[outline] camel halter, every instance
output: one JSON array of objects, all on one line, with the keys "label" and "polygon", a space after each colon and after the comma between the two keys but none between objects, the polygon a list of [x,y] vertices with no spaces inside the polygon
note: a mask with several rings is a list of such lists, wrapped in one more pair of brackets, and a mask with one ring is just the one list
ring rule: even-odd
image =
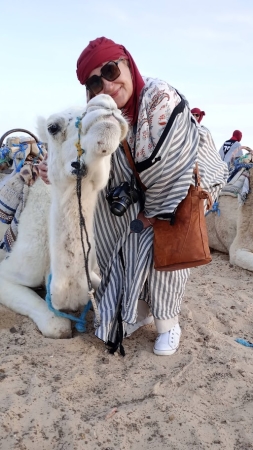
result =
[{"label": "camel halter", "polygon": [[[100,323],[100,316],[94,294],[95,292],[92,286],[89,270],[89,256],[91,248],[85,221],[82,210],[81,197],[81,183],[82,179],[85,174],[85,170],[81,166],[80,159],[84,151],[81,147],[81,140],[82,120],[86,113],[86,112],[76,119],[75,125],[78,130],[78,139],[75,145],[77,149],[77,160],[70,165],[73,167],[72,173],[76,175],[76,189],[78,201],[79,217],[79,221],[81,240],[82,248],[84,259],[84,264],[88,287],[88,293],[89,301],[87,305],[85,305],[84,309],[79,318],[69,314],[57,310],[52,306],[50,290],[52,275],[50,274],[48,278],[46,301],[49,309],[57,316],[66,318],[75,322],[75,327],[79,332],[83,332],[87,329],[85,328],[86,320],[86,315],[92,304],[95,315],[95,327],[98,327]],[[84,233],[85,233],[87,245],[87,252],[85,251],[84,242]]]}]

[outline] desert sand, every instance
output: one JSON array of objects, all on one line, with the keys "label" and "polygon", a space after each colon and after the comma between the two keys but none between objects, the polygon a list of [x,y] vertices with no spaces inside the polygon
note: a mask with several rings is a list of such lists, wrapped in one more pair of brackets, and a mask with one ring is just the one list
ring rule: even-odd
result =
[{"label": "desert sand", "polygon": [[75,331],[71,340],[53,340],[44,338],[30,319],[19,315],[1,306],[0,311],[1,362],[0,369],[0,450],[138,450],[145,449],[196,450],[213,449],[240,450],[253,449],[253,348],[247,348],[235,342],[237,336],[253,342],[253,282],[252,273],[230,265],[227,255],[214,252],[212,264],[193,269],[187,287],[180,320],[182,331],[181,345],[177,353],[169,357],[158,357],[151,352],[156,334],[154,325],[150,325],[139,330],[124,341],[126,356],[108,354],[103,342],[94,337],[91,311],[88,315],[87,333],[81,334]]}]

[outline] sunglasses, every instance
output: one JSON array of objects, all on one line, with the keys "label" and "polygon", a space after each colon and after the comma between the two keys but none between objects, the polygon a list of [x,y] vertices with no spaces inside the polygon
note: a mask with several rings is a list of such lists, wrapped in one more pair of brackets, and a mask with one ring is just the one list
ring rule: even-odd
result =
[{"label": "sunglasses", "polygon": [[86,82],[85,85],[88,90],[94,95],[96,95],[100,93],[103,89],[103,83],[102,78],[103,78],[108,81],[114,81],[119,77],[121,73],[119,68],[118,66],[119,62],[123,60],[122,58],[116,61],[110,61],[103,66],[102,66],[101,70],[101,74],[100,76],[96,75],[91,76]]},{"label": "sunglasses", "polygon": [[200,116],[200,114],[193,113],[193,116],[197,118],[201,117]]}]

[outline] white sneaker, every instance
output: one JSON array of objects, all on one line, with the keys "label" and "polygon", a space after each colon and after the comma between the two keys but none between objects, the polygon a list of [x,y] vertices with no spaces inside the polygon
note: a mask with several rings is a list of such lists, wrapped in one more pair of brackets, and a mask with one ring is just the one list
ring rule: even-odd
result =
[{"label": "white sneaker", "polygon": [[153,347],[153,352],[157,355],[170,355],[174,354],[177,350],[179,346],[179,343],[181,334],[181,330],[179,324],[176,324],[170,331],[163,333],[159,334],[155,342],[154,349]]},{"label": "white sneaker", "polygon": [[142,320],[137,322],[133,324],[125,324],[125,337],[129,337],[132,333],[136,331],[141,327],[148,325],[154,322],[154,318],[153,315],[150,315]]}]

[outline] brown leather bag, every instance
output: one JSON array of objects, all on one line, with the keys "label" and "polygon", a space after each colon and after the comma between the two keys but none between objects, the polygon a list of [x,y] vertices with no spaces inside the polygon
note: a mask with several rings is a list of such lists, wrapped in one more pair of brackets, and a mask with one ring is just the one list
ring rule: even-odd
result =
[{"label": "brown leather bag", "polygon": [[184,200],[180,203],[175,212],[175,216],[174,220],[170,222],[166,220],[158,220],[153,224],[154,234],[154,268],[159,271],[171,271],[194,267],[207,264],[212,260],[209,247],[207,230],[204,212],[204,201],[208,200],[208,207],[211,207],[210,195],[201,188],[198,167],[196,163],[195,176],[195,186],[191,185],[187,195]]},{"label": "brown leather bag", "polygon": [[[209,247],[207,230],[204,212],[204,201],[207,200],[207,210],[211,207],[212,201],[209,193],[203,190],[200,185],[200,177],[197,162],[194,170],[195,178],[195,186],[191,185],[185,198],[179,205],[176,210],[171,221],[157,219],[153,225],[154,235],[154,268],[159,271],[174,271],[198,266],[208,264],[212,260]],[[129,163],[141,188],[145,191],[146,188],[141,181],[133,160],[128,144],[124,140],[123,147]]]}]

